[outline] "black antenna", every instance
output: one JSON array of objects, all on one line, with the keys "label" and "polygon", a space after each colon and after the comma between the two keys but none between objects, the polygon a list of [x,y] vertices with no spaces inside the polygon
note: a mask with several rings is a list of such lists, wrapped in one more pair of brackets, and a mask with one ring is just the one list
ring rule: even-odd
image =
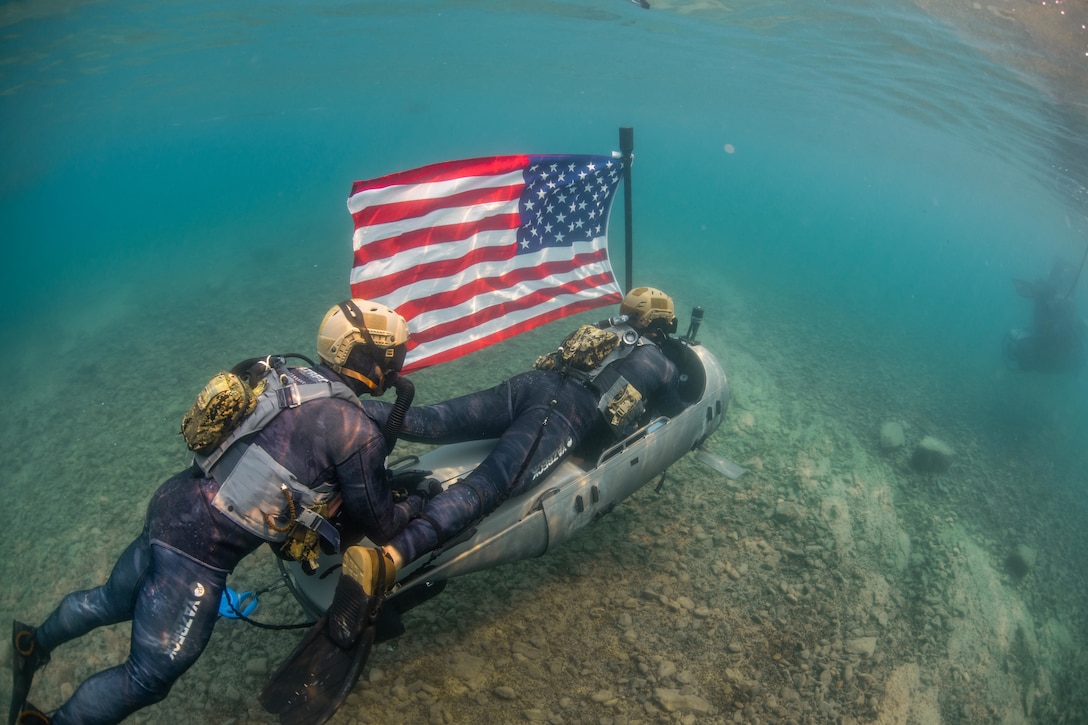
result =
[{"label": "black antenna", "polygon": [[625,293],[630,291],[633,285],[632,280],[633,273],[632,210],[631,167],[633,159],[633,127],[620,127],[619,131],[621,156],[623,161],[625,221]]}]

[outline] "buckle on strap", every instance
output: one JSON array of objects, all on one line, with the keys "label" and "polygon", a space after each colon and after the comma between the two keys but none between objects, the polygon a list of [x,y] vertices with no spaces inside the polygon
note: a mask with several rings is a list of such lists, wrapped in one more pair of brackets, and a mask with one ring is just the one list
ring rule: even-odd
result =
[{"label": "buckle on strap", "polygon": [[302,402],[298,390],[298,386],[293,381],[288,385],[276,390],[277,402],[280,408],[294,408],[299,406]]},{"label": "buckle on strap", "polygon": [[329,520],[310,509],[305,509],[296,519],[297,523],[315,532],[332,546],[335,554],[340,552],[340,535],[339,531]]}]

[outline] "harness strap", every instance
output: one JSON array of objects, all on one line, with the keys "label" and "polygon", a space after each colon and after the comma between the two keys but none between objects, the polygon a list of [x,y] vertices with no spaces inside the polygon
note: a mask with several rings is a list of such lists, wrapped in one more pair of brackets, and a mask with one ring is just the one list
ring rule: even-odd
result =
[{"label": "harness strap", "polygon": [[296,522],[310,530],[315,532],[330,544],[336,552],[340,552],[340,536],[339,531],[330,521],[313,510],[308,508],[296,517]]},{"label": "harness strap", "polygon": [[207,476],[228,450],[239,440],[261,430],[284,409],[297,407],[306,402],[320,398],[331,397],[347,400],[360,407],[361,403],[355,393],[343,383],[330,381],[314,371],[304,368],[293,368],[310,381],[298,384],[292,375],[290,385],[283,386],[278,376],[269,376],[267,389],[259,398],[255,409],[218,447],[208,454],[194,456],[194,461]]},{"label": "harness strap", "polygon": [[571,377],[586,385],[592,386],[595,390],[594,380],[611,364],[627,357],[635,348],[652,342],[639,334],[634,342],[628,342],[629,333],[638,333],[628,326],[624,325],[609,329],[617,330],[621,340],[618,346],[613,350],[592,369],[587,371],[580,371],[568,365],[566,371]]},{"label": "harness strap", "polygon": [[[312,488],[305,485],[261,447],[246,440],[264,428],[282,411],[321,398],[337,398],[348,400],[361,407],[358,397],[345,384],[330,380],[310,368],[293,368],[268,378],[268,388],[260,395],[256,408],[227,439],[210,454],[194,456],[194,463],[204,474],[218,481],[220,488],[212,504],[235,522],[266,541],[284,541],[296,524],[316,533],[339,550],[339,531],[315,509],[333,500],[337,489],[328,481]],[[282,520],[286,510],[289,521],[281,524],[276,519]]]}]

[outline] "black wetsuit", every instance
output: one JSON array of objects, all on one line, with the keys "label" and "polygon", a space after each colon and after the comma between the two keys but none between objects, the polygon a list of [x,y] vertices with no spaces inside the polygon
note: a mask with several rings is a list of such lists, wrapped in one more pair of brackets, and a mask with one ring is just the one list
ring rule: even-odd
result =
[{"label": "black wetsuit", "polygon": [[[47,651],[103,625],[132,620],[131,650],[126,663],[91,676],[52,717],[56,725],[117,723],[136,710],[164,699],[175,681],[196,661],[211,637],[227,576],[242,559],[265,542],[211,505],[220,487],[217,481],[206,478],[196,466],[172,476],[156,491],[148,507],[143,533],[122,553],[105,585],[68,595],[35,633],[40,646]],[[311,489],[325,482],[337,485],[343,498],[343,510],[353,525],[374,541],[385,543],[419,510],[419,498],[395,505],[383,468],[388,448],[377,423],[349,400],[322,398],[283,410],[252,440]],[[329,368],[317,367],[328,380],[341,380]]]},{"label": "black wetsuit", "polygon": [[[400,436],[407,440],[440,444],[492,438],[500,438],[494,449],[469,475],[428,501],[421,516],[415,519],[389,543],[408,563],[463,532],[509,497],[524,492],[557,466],[590,433],[604,424],[598,406],[600,391],[608,389],[620,374],[640,392],[653,413],[672,416],[685,407],[678,394],[679,371],[656,344],[647,344],[636,347],[623,359],[611,364],[589,385],[559,372],[535,370],[517,375],[495,387],[439,403],[409,409]],[[389,416],[389,404],[364,400],[364,406],[379,421]]]}]

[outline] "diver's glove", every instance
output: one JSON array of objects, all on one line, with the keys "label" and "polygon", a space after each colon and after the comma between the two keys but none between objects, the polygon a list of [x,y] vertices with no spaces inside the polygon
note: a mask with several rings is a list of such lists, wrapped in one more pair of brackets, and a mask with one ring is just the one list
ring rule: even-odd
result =
[{"label": "diver's glove", "polygon": [[421,497],[426,500],[432,498],[443,491],[443,487],[440,481],[431,477],[427,477],[418,483],[414,489],[413,494]]},{"label": "diver's glove", "polygon": [[393,491],[395,501],[401,501],[413,496],[418,496],[426,500],[443,491],[441,482],[431,477],[431,471],[419,469],[411,469],[394,473],[387,471],[388,482]]}]

